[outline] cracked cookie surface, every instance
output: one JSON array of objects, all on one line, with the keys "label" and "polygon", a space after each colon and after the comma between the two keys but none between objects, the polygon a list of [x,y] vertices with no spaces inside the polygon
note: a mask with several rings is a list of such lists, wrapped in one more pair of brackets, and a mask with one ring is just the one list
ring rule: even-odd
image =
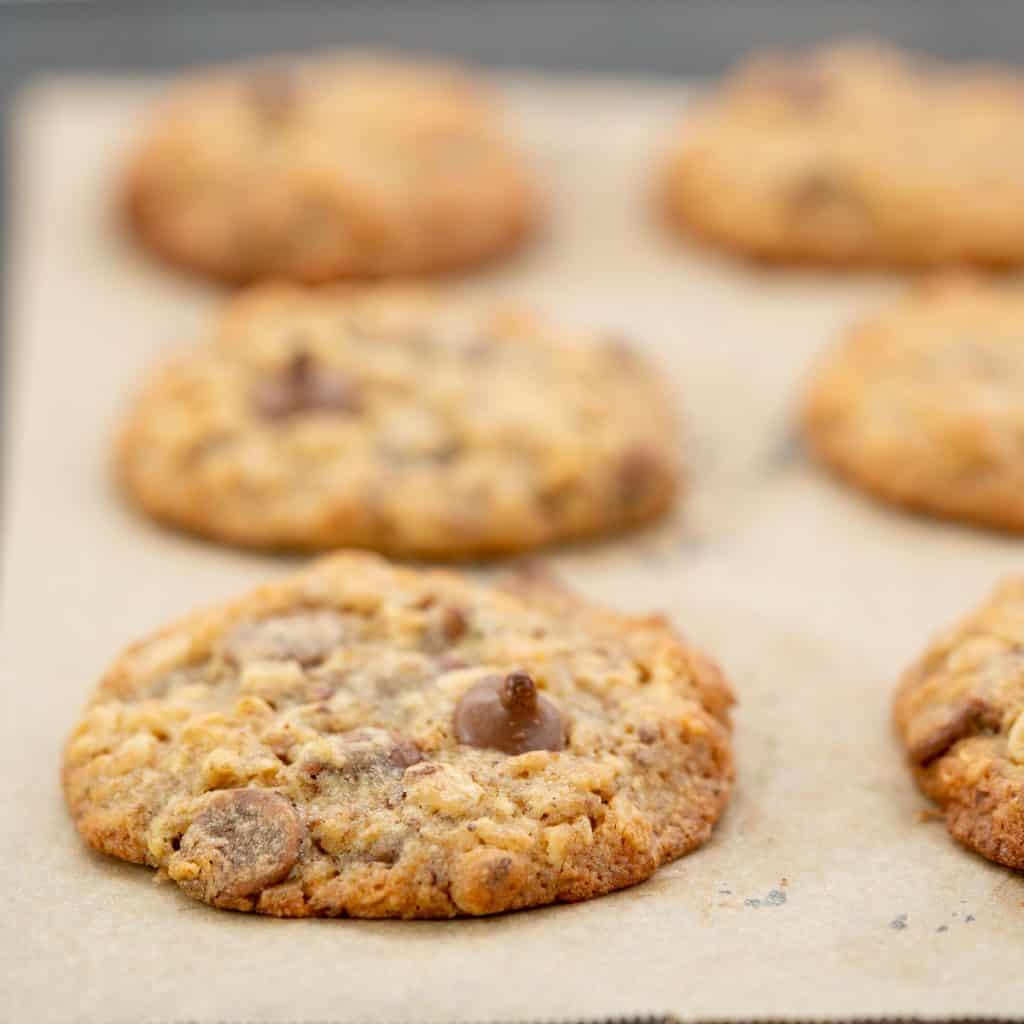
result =
[{"label": "cracked cookie surface", "polygon": [[537,221],[537,201],[525,163],[506,136],[499,114],[477,82],[453,67],[359,53],[310,61],[283,59],[225,69],[179,86],[158,112],[132,157],[123,186],[123,205],[138,236],[155,254],[193,271],[235,283],[271,277],[313,282],[342,278],[430,272],[477,264],[515,248]]},{"label": "cracked cookie surface", "polygon": [[919,511],[1016,532],[1024,531],[1024,289],[1009,283],[993,283],[965,276],[925,283],[858,328],[824,358],[812,379],[804,410],[805,433],[819,458],[843,477],[882,499]]},{"label": "cracked cookie surface", "polygon": [[689,117],[672,149],[660,184],[669,219],[685,231],[745,255],[768,260],[833,264],[929,266],[957,264],[1006,265],[1024,263],[1024,79],[1000,67],[943,64],[881,46],[850,42],[812,51],[759,56],[740,67],[708,104]]},{"label": "cracked cookie surface", "polygon": [[895,718],[912,767],[922,790],[944,809],[948,829],[956,839],[990,859],[1017,869],[1024,868],[1024,576],[1007,579],[979,610],[935,641],[903,678],[895,702]]},{"label": "cracked cookie surface", "polygon": [[119,476],[128,494],[153,517],[224,542],[257,547],[310,550],[355,545],[397,555],[448,558],[494,555],[612,532],[650,521],[668,510],[677,487],[677,426],[659,380],[622,341],[564,331],[517,307],[470,303],[419,291],[391,288],[362,291],[264,285],[232,301],[209,342],[183,352],[150,380],[128,417],[120,441]]},{"label": "cracked cookie surface", "polygon": [[[530,574],[490,588],[453,573],[399,569],[372,555],[334,555],[234,603],[199,613],[130,648],[113,664],[66,746],[63,777],[67,801],[80,834],[97,850],[158,869],[194,898],[225,908],[283,916],[436,917],[481,914],[599,895],[643,880],[664,863],[705,843],[726,802],[732,777],[729,726],[730,690],[714,664],[678,638],[660,617],[630,618],[586,605],[548,580]],[[490,704],[480,698],[490,687],[499,696]]]}]

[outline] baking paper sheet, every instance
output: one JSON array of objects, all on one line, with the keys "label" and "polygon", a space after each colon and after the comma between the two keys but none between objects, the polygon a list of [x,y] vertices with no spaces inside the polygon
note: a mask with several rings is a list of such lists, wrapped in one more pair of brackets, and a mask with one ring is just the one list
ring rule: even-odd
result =
[{"label": "baking paper sheet", "polygon": [[219,293],[151,264],[120,235],[111,212],[113,174],[151,94],[152,82],[69,79],[41,83],[22,97],[15,120],[8,336],[13,353],[4,556],[5,675],[0,710],[3,791],[0,1016],[5,1020],[489,1021],[671,1012],[687,1017],[1014,1014],[1024,1008],[1024,877],[973,856],[927,820],[891,732],[888,697],[897,675],[933,633],[972,607],[1003,572],[1021,569],[1020,542],[887,511],[838,486],[808,463],[794,439],[791,414],[810,360],[839,330],[900,289],[899,279],[755,271],[690,248],[661,231],[649,203],[651,160],[691,94],[681,86],[517,77],[502,86],[549,196],[551,221],[546,237],[523,259],[462,286],[522,296],[572,322],[625,333],[664,367],[685,413],[691,491],[674,521],[629,539],[556,553],[551,562],[584,595],[630,611],[660,610],[722,662],[739,696],[735,733],[739,777],[734,799],[711,844],[639,886],[599,900],[482,920],[429,923],[271,920],[212,910],[153,880],[151,871],[87,852],[65,813],[58,784],[60,746],[99,674],[122,646],[173,617],[289,571],[289,561],[219,549],[148,525],[120,503],[108,480],[109,441],[120,410],[143,371],[169,347],[199,336]]}]

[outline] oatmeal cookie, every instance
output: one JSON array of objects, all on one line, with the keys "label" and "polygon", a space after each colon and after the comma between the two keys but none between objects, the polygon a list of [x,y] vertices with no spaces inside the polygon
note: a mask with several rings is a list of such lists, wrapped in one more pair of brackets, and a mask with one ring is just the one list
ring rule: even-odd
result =
[{"label": "oatmeal cookie", "polygon": [[157,114],[128,162],[122,204],[137,235],[150,250],[169,261],[199,273],[234,283],[272,277],[311,282],[354,277],[414,274],[475,265],[515,249],[537,221],[537,197],[523,158],[507,137],[489,96],[470,76],[448,66],[359,53],[314,61],[279,60],[226,69],[180,85]]},{"label": "oatmeal cookie", "polygon": [[66,746],[63,777],[67,802],[80,833],[95,850],[155,868],[194,898],[223,908],[282,916],[439,917],[487,914],[546,903],[581,900],[632,884],[707,840],[728,796],[732,775],[728,686],[713,663],[678,638],[661,617],[631,618],[594,608],[537,576],[495,589],[452,573],[397,568],[375,556],[343,552],[230,604],[194,615],[129,648],[111,667]]},{"label": "oatmeal cookie", "polygon": [[312,550],[354,545],[405,557],[462,558],[505,553],[614,531],[649,521],[669,509],[677,482],[676,426],[657,378],[622,340],[577,335],[545,322],[518,306],[471,302],[414,290],[312,290],[287,285],[261,287],[232,301],[209,342],[183,352],[149,382],[130,414],[120,439],[119,471],[127,493],[153,517],[225,542],[256,547]]},{"label": "oatmeal cookie", "polygon": [[922,285],[857,329],[824,359],[811,382],[803,419],[811,447],[826,464],[857,485],[886,500],[915,510],[1017,532],[1024,528],[1024,288],[958,276]]},{"label": "oatmeal cookie", "polygon": [[846,43],[809,52],[758,56],[741,67],[711,101],[681,128],[661,177],[663,204],[675,226],[742,254],[768,260],[830,264],[925,266],[960,264],[1012,265],[1024,262],[1024,81],[1007,68],[945,65],[882,46]]},{"label": "oatmeal cookie", "polygon": [[943,808],[948,829],[956,839],[990,859],[1017,869],[1024,868],[1024,575],[1006,580],[980,609],[935,641],[902,681],[895,702],[895,718],[912,767],[922,790]]}]

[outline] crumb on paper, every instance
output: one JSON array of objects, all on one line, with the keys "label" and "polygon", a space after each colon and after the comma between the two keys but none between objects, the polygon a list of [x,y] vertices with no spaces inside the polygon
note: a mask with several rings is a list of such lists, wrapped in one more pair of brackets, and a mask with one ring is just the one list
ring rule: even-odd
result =
[{"label": "crumb on paper", "polygon": [[924,808],[917,811],[915,815],[916,822],[920,824],[925,824],[943,821],[943,815],[933,808]]},{"label": "crumb on paper", "polygon": [[905,930],[908,926],[908,915],[904,912],[889,922],[889,928],[896,930]]},{"label": "crumb on paper", "polygon": [[758,908],[764,906],[771,906],[776,907],[781,906],[787,903],[787,894],[780,889],[773,889],[763,898],[749,898],[745,899],[744,904],[749,907]]},{"label": "crumb on paper", "polygon": [[948,925],[940,925],[936,930],[937,933],[943,933],[949,931]]}]

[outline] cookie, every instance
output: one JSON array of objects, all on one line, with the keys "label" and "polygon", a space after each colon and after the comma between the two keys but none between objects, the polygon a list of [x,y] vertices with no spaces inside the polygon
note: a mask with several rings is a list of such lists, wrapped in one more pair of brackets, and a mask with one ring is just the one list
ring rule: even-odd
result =
[{"label": "cookie", "polygon": [[665,208],[676,227],[741,254],[765,260],[830,264],[929,266],[957,264],[1014,265],[1024,261],[1024,79],[1003,68],[976,65],[944,65],[882,46],[847,43],[807,52],[756,57],[741,67],[703,109],[687,119],[671,149],[661,182]]},{"label": "cookie", "polygon": [[544,322],[523,309],[392,287],[361,292],[267,285],[231,301],[211,340],[181,354],[151,380],[129,415],[120,441],[119,474],[127,493],[155,518],[234,545],[284,549],[369,548],[396,555],[447,558],[495,555],[618,530],[651,520],[670,507],[676,480],[676,428],[657,379],[621,340],[574,334]]},{"label": "cookie", "polygon": [[902,680],[895,702],[896,722],[917,780],[924,792],[943,808],[948,829],[955,838],[989,859],[1016,868],[1024,868],[1024,575],[1007,579],[977,612],[937,640]]},{"label": "cookie", "polygon": [[281,60],[226,69],[181,85],[154,118],[130,159],[123,187],[124,208],[138,237],[154,253],[191,271],[234,283],[273,278],[314,282],[353,277],[417,274],[473,266],[511,251],[523,241],[537,220],[537,198],[524,160],[509,140],[490,97],[471,77],[449,66],[367,55],[349,55],[315,61]]},{"label": "cookie", "polygon": [[280,916],[453,917],[589,898],[635,883],[707,840],[727,800],[732,776],[728,686],[714,664],[679,639],[661,617],[631,618],[588,606],[537,573],[513,580],[504,588],[487,587],[453,573],[396,568],[373,555],[340,553],[230,604],[192,616],[128,649],[112,666],[66,746],[63,777],[67,802],[80,834],[95,850],[155,868],[193,897],[218,907]]},{"label": "cookie", "polygon": [[888,501],[923,512],[1013,531],[1024,531],[1024,449],[1019,442],[1024,430],[1024,288],[958,276],[922,285],[852,333],[822,361],[811,382],[803,419],[810,445],[824,463],[856,485]]}]

